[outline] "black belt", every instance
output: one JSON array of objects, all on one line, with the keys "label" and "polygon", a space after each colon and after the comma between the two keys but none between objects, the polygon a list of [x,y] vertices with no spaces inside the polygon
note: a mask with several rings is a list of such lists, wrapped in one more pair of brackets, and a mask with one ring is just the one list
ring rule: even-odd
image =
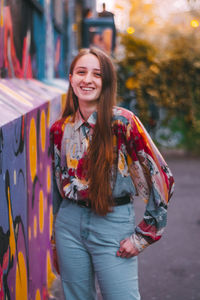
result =
[{"label": "black belt", "polygon": [[[123,205],[130,203],[130,196],[128,195],[126,196],[114,198],[114,202],[113,200],[114,206],[118,206]],[[84,207],[91,208],[91,204],[89,200],[89,199],[80,200],[70,199],[72,198],[68,198],[66,199],[74,203],[75,203],[79,206]]]}]

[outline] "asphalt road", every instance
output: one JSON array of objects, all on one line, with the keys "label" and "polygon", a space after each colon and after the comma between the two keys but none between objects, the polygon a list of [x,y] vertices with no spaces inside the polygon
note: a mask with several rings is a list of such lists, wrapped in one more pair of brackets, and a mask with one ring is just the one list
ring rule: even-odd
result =
[{"label": "asphalt road", "polygon": [[[169,166],[175,178],[175,189],[174,194],[170,202],[168,212],[168,223],[164,234],[161,240],[152,245],[139,255],[139,280],[141,296],[142,300],[200,300],[200,159],[179,158],[166,159]],[[143,208],[140,202],[136,204],[136,211],[139,213],[143,212]]]},{"label": "asphalt road", "polygon": [[[141,300],[200,300],[200,159],[194,159],[185,157],[166,158],[167,162],[173,173],[176,182],[175,191],[170,203],[168,211],[168,224],[162,239],[153,245],[152,245],[139,255],[139,280]],[[139,222],[143,216],[144,208],[144,204],[140,201],[135,203],[136,218]],[[53,299],[63,300],[59,279],[55,286]],[[102,299],[99,294],[98,300]]]}]

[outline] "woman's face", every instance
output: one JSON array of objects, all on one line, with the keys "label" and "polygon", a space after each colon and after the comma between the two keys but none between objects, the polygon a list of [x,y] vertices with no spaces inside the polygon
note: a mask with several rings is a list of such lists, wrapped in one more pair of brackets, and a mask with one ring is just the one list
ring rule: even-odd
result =
[{"label": "woman's face", "polygon": [[102,76],[100,68],[100,64],[98,59],[95,55],[91,54],[86,54],[79,58],[74,67],[73,74],[70,74],[69,78],[74,92],[75,94],[78,98],[79,102],[81,101],[88,102],[88,104],[92,102],[97,102],[101,93],[102,87]]}]

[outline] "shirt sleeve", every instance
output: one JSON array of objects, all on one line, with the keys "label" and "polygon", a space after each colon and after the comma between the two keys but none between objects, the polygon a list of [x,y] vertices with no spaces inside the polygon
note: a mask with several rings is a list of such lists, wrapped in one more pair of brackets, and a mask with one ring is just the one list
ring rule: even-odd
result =
[{"label": "shirt sleeve", "polygon": [[129,238],[140,252],[149,245],[160,239],[161,237],[167,222],[167,209],[169,200],[172,196],[174,185],[174,180],[171,172],[164,159],[140,121],[134,114],[127,126],[126,134],[127,150],[127,158],[130,174],[136,189],[137,195],[145,201],[146,207],[143,220],[136,226],[134,234]]},{"label": "shirt sleeve", "polygon": [[50,149],[52,161],[52,193],[53,213],[54,217],[57,213],[59,209],[60,205],[62,201],[61,184],[61,174],[60,157],[62,133],[61,129],[59,127],[59,123],[56,123],[52,125],[50,132]]}]

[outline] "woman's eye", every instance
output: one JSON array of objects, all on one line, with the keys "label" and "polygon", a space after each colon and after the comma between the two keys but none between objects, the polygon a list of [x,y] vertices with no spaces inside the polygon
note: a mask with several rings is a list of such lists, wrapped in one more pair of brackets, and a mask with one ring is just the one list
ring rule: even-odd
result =
[{"label": "woman's eye", "polygon": [[95,76],[100,77],[101,77],[101,73],[95,73]]}]

